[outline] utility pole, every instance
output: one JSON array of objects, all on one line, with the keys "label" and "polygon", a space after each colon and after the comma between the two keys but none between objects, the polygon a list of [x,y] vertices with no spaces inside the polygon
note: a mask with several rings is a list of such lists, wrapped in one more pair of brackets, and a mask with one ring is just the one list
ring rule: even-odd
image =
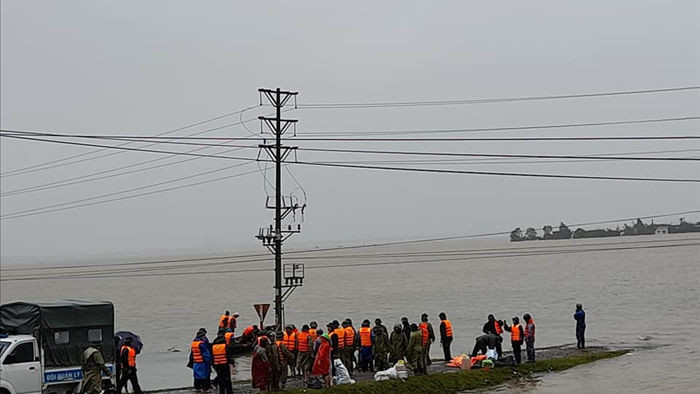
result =
[{"label": "utility pole", "polygon": [[291,125],[295,125],[297,119],[283,119],[281,115],[283,107],[293,98],[296,106],[296,96],[299,92],[284,91],[278,89],[258,89],[260,96],[264,95],[275,109],[275,117],[260,116],[259,118],[274,136],[274,144],[263,143],[258,147],[266,152],[270,160],[275,163],[275,190],[274,203],[270,201],[270,196],[266,200],[266,209],[274,209],[274,224],[266,228],[261,228],[256,236],[275,257],[275,295],[274,302],[276,331],[281,331],[284,323],[284,302],[295,288],[303,284],[304,270],[303,264],[295,264],[285,265],[284,270],[285,285],[282,281],[283,270],[282,259],[282,243],[293,234],[301,232],[301,224],[294,228],[290,225],[284,230],[282,223],[287,216],[298,209],[305,209],[305,204],[301,207],[291,197],[282,195],[282,164],[292,151],[293,152],[298,148],[282,145],[281,138]]}]

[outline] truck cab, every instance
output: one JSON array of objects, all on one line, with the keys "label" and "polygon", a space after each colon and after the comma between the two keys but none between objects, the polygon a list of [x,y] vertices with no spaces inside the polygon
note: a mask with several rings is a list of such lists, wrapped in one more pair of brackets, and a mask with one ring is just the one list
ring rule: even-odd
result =
[{"label": "truck cab", "polygon": [[42,371],[38,344],[35,338],[30,335],[20,335],[14,336],[0,335],[0,391],[4,394],[42,393]]}]

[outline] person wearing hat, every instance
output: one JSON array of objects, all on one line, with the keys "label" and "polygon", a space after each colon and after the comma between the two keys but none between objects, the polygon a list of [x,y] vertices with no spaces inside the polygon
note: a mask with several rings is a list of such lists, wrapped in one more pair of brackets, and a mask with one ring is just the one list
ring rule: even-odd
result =
[{"label": "person wearing hat", "polygon": [[422,332],[415,323],[410,325],[411,335],[407,345],[405,356],[406,360],[406,367],[415,375],[428,373],[424,363],[424,353],[422,343]]},{"label": "person wearing hat", "polygon": [[220,332],[219,334],[212,343],[213,367],[217,374],[216,381],[218,384],[218,389],[220,394],[232,394],[231,373],[230,363],[231,365],[233,357],[232,349],[229,342],[228,344],[224,333]]},{"label": "person wearing hat", "polygon": [[297,335],[297,344],[298,348],[297,359],[297,370],[301,373],[303,382],[305,385],[308,381],[309,374],[313,363],[312,354],[313,342],[310,333],[310,329],[309,325],[304,324],[301,331]]},{"label": "person wearing hat", "polygon": [[132,387],[135,394],[141,394],[141,389],[138,381],[136,365],[136,355],[137,353],[133,346],[133,338],[128,337],[124,339],[124,344],[119,351],[119,357],[121,368],[121,375],[117,383],[117,392],[121,393],[122,388],[126,388],[127,381],[131,382]]},{"label": "person wearing hat", "polygon": [[387,338],[389,337],[389,334],[387,329],[386,326],[383,325],[382,322],[381,318],[376,318],[375,321],[375,327],[379,327],[384,333]]},{"label": "person wearing hat", "polygon": [[428,314],[424,312],[421,316],[421,322],[419,326],[422,333],[422,343],[424,354],[424,364],[426,367],[432,364],[430,357],[430,348],[432,343],[434,343],[436,338],[432,324],[428,320]]},{"label": "person wearing hat", "polygon": [[395,364],[398,360],[403,360],[405,353],[407,342],[406,338],[402,330],[402,326],[397,323],[394,327],[389,339],[390,350],[389,359],[390,364]]},{"label": "person wearing hat", "polygon": [[[268,331],[267,336],[270,342],[266,349],[267,357],[270,363],[271,371],[268,384],[268,391],[277,391],[280,387],[280,381],[283,367],[280,360],[282,351],[280,349],[278,344],[282,342],[277,340],[276,333],[272,331]],[[285,374],[286,372],[286,364],[285,366]]]},{"label": "person wearing hat", "polygon": [[[319,376],[323,379],[325,388],[330,388],[331,384],[332,366],[332,360],[331,356],[332,348],[331,337],[327,334],[320,333],[317,339],[318,346],[314,345],[316,348],[316,353],[312,368],[312,375]],[[333,323],[328,323],[327,328],[330,332]]]},{"label": "person wearing hat", "polygon": [[[112,375],[111,371],[107,368],[100,347],[99,342],[95,341],[91,341],[91,343],[84,351],[81,356],[81,361],[83,376],[81,393],[88,394],[99,394],[102,390],[102,380],[101,373],[104,372],[107,376],[111,377]],[[140,391],[138,383],[134,387],[134,391],[138,387]]]},{"label": "person wearing hat", "polygon": [[374,335],[370,326],[370,321],[366,318],[362,323],[359,332],[359,342],[360,344],[358,362],[358,369],[363,372],[369,371],[374,372],[373,363],[373,353]]},{"label": "person wearing hat", "polygon": [[355,349],[355,341],[356,333],[351,324],[351,319],[347,319],[342,322],[342,338],[339,333],[339,341],[343,341],[343,347],[339,349],[341,361],[348,371],[351,377],[354,370],[354,361],[355,357],[354,353]]},{"label": "person wearing hat", "polygon": [[211,346],[206,336],[207,332],[205,328],[200,328],[197,333],[191,344],[191,351],[189,356],[190,360],[188,367],[190,364],[193,370],[194,384],[194,389],[203,392],[207,391],[211,389],[211,382],[210,378],[213,359]]},{"label": "person wearing hat", "polygon": [[374,346],[373,350],[374,354],[374,364],[375,370],[379,371],[383,371],[389,368],[388,359],[389,351],[390,349],[388,336],[382,328],[383,326],[379,325],[375,325],[372,329],[374,337]]},{"label": "person wearing hat", "polygon": [[586,327],[585,316],[585,312],[582,307],[582,304],[578,303],[577,302],[575,312],[573,317],[576,322],[576,329],[577,349],[585,349],[585,331]]},{"label": "person wearing hat", "polygon": [[513,326],[509,326],[504,321],[504,329],[509,332],[511,332],[511,343],[515,360],[516,365],[521,364],[521,347],[524,341],[524,332],[522,327],[519,322],[519,318],[515,315],[512,319]]}]

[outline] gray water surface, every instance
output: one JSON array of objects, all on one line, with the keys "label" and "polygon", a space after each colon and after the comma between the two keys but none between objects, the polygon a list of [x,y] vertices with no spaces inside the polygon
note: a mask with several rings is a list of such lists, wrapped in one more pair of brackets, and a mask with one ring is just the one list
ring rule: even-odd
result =
[{"label": "gray water surface", "polygon": [[[354,256],[345,258],[317,258],[306,260],[306,282],[287,302],[287,322],[300,326],[314,319],[322,325],[331,320],[351,317],[357,326],[364,319],[382,318],[388,327],[405,315],[415,322],[426,311],[437,328],[439,311],[445,311],[454,326],[453,354],[469,351],[488,313],[504,319],[530,312],[537,323],[536,346],[560,345],[575,342],[572,315],[575,303],[582,302],[588,317],[587,339],[591,345],[634,346],[659,346],[651,350],[639,350],[627,356],[578,367],[561,373],[544,375],[535,383],[502,387],[498,391],[551,393],[630,392],[696,392],[700,384],[700,339],[696,332],[700,324],[700,236],[688,234],[684,235],[512,243],[500,239],[405,245],[364,249],[351,249],[313,253],[305,256]],[[186,368],[189,343],[199,327],[207,327],[212,340],[219,315],[226,309],[241,312],[239,328],[258,322],[251,304],[267,302],[272,298],[272,271],[214,274],[98,279],[69,279],[34,281],[3,281],[0,294],[3,303],[15,300],[35,301],[72,298],[113,300],[116,308],[116,329],[138,332],[147,345],[137,361],[143,387],[149,389],[192,385],[191,370]],[[272,268],[272,261],[214,266],[202,261],[200,271]],[[465,254],[460,251],[508,248],[518,254],[525,250],[536,255],[506,257]],[[322,269],[312,267],[361,262],[381,263],[419,260],[428,262]],[[430,251],[445,251],[445,255],[359,257],[359,255]],[[241,358],[236,379],[249,379],[249,360]],[[636,249],[640,246],[660,246],[679,244],[686,246]],[[441,357],[439,346],[433,346],[432,357]],[[596,249],[622,247],[631,249],[600,251]],[[171,346],[183,351],[167,352]],[[168,272],[192,271],[188,268]]]}]

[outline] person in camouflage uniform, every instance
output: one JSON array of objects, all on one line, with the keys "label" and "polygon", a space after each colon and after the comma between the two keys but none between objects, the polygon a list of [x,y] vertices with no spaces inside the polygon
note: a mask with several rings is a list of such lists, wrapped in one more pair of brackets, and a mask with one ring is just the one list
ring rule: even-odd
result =
[{"label": "person in camouflage uniform", "polygon": [[388,360],[389,348],[389,340],[386,334],[384,329],[380,326],[373,327],[373,332],[375,336],[374,341],[374,365],[376,371],[381,371],[385,370],[389,368]]},{"label": "person in camouflage uniform", "polygon": [[81,356],[81,360],[83,377],[81,393],[86,394],[96,394],[102,391],[102,378],[101,373],[104,372],[107,376],[112,377],[111,371],[106,367],[103,355],[98,345],[94,344],[85,349]]}]

